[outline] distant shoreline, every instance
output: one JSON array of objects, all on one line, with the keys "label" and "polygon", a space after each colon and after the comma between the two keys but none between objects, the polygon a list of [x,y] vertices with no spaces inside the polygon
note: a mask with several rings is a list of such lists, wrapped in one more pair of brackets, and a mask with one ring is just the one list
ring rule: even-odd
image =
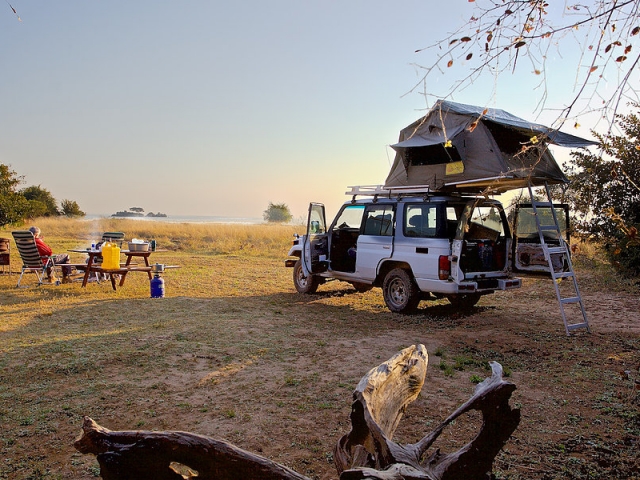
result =
[{"label": "distant shoreline", "polygon": [[263,219],[258,217],[237,217],[215,216],[178,215],[170,215],[166,217],[128,216],[112,216],[112,214],[87,214],[82,220],[89,221],[103,219],[123,219],[137,221],[145,221],[169,223],[210,223],[233,224],[260,224],[265,223]]}]

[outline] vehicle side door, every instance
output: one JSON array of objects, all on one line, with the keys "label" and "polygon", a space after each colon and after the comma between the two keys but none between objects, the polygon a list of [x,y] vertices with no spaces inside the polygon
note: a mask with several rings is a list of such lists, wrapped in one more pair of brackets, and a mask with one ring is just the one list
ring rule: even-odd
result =
[{"label": "vehicle side door", "polygon": [[311,203],[309,207],[307,227],[307,232],[305,236],[302,251],[302,263],[303,269],[306,275],[321,273],[327,270],[328,266],[328,261],[327,257],[328,251],[328,238],[324,205],[319,203]]},{"label": "vehicle side door", "polygon": [[356,273],[358,277],[364,280],[371,281],[375,280],[377,273],[378,266],[383,260],[391,257],[393,252],[393,244],[395,225],[395,205],[391,204],[373,204],[367,206],[364,214],[361,229],[361,233],[358,238],[357,244],[356,263]]},{"label": "vehicle side door", "polygon": [[445,206],[440,202],[412,202],[404,203],[402,223],[397,227],[402,229],[403,235],[397,240],[394,249],[394,258],[409,264],[416,281],[421,288],[428,288],[427,282],[439,281],[439,260],[441,256],[450,257],[450,245],[447,235],[444,217]]}]

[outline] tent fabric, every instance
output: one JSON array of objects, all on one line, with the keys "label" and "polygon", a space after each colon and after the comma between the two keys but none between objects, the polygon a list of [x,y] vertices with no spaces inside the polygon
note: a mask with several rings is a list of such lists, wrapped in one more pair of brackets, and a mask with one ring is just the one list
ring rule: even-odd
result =
[{"label": "tent fabric", "polygon": [[428,185],[431,190],[454,190],[481,191],[489,187],[499,193],[515,188],[522,188],[529,181],[534,185],[564,183],[569,182],[547,147],[549,143],[570,148],[593,146],[595,142],[561,132],[521,119],[502,110],[488,109],[445,101],[438,101],[428,114],[401,130],[398,143],[392,146],[397,153],[390,172],[385,182],[385,187]]}]

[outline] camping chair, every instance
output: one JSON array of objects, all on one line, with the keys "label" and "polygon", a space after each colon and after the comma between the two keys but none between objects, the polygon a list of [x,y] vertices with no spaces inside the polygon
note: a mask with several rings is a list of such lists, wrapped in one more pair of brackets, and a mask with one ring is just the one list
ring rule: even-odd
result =
[{"label": "camping chair", "polygon": [[122,248],[122,244],[124,240],[125,234],[122,232],[104,232],[102,236],[102,243],[106,242],[115,243],[117,244],[119,248]]},{"label": "camping chair", "polygon": [[43,285],[43,278],[48,269],[52,269],[57,266],[52,257],[41,257],[38,251],[33,233],[28,231],[13,231],[12,234],[16,244],[19,253],[23,263],[21,274],[16,287],[20,287],[21,280],[25,272],[32,272],[36,274],[38,278],[38,286]]}]

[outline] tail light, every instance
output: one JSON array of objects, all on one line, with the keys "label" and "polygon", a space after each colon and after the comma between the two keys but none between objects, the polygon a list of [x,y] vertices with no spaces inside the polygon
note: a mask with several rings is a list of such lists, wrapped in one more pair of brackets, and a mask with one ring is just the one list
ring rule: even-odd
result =
[{"label": "tail light", "polygon": [[449,256],[439,256],[439,280],[448,280],[450,276],[451,272],[451,262]]}]

